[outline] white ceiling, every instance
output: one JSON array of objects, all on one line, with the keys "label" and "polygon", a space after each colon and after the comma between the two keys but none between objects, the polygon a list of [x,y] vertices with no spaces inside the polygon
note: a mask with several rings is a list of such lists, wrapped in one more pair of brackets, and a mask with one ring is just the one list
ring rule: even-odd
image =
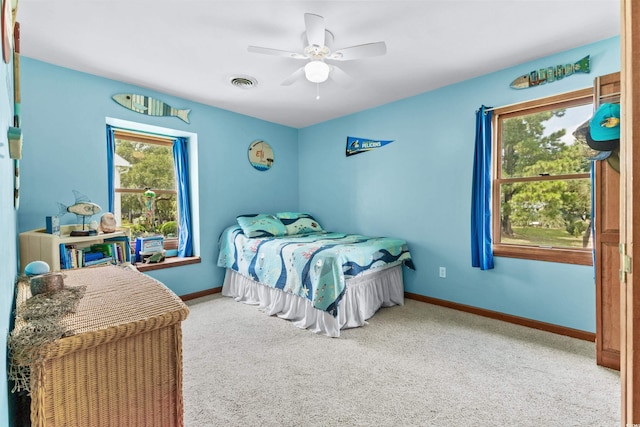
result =
[{"label": "white ceiling", "polygon": [[[132,84],[277,123],[299,128],[394,101],[619,34],[620,0],[489,0],[337,1],[103,0],[19,0],[17,18],[21,26],[21,54],[38,60]],[[302,60],[249,53],[247,47],[252,45],[298,52],[303,50],[304,14],[308,12],[324,16],[326,28],[334,34],[334,49],[384,40],[388,50],[385,56],[340,62],[340,67],[354,78],[354,83],[346,88],[331,80],[319,85],[320,99],[316,99],[317,85],[302,79],[289,86],[279,84],[306,62]],[[249,75],[259,82],[250,90],[230,85],[230,76]]]}]

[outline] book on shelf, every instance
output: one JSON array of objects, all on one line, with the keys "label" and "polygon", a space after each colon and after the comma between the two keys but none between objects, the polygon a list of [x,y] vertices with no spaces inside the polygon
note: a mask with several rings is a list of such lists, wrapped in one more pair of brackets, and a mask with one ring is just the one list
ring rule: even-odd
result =
[{"label": "book on shelf", "polygon": [[97,252],[85,251],[84,254],[84,261],[87,262],[94,261],[100,259],[104,257],[104,254],[101,252]]},{"label": "book on shelf", "polygon": [[70,268],[69,265],[70,264],[67,259],[68,254],[67,253],[67,247],[64,243],[60,244],[60,251],[59,249],[60,255],[60,265],[61,269],[66,269]]},{"label": "book on shelf", "polygon": [[84,263],[83,250],[79,248],[74,244],[60,244],[60,263],[61,269],[79,268],[83,267]]},{"label": "book on shelf", "polygon": [[131,256],[129,239],[125,236],[119,236],[105,239],[102,243],[95,243],[85,247],[79,247],[74,243],[60,243],[60,269],[68,269],[79,268],[104,264],[121,264],[130,262]]},{"label": "book on shelf", "polygon": [[112,261],[114,261],[113,257],[105,257],[91,261],[85,261],[84,266],[86,267],[99,265],[106,264],[111,264],[115,263]]},{"label": "book on shelf", "polygon": [[106,243],[95,243],[90,246],[90,251],[93,252],[101,253],[106,257],[111,256],[113,255],[112,250],[113,247],[112,244]]},{"label": "book on shelf", "polygon": [[126,236],[118,236],[111,238],[105,238],[104,241],[106,243],[113,243],[117,244],[120,249],[121,256],[122,262],[131,262],[131,248],[129,238]]},{"label": "book on shelf", "polygon": [[60,228],[59,217],[57,216],[46,216],[46,221],[45,219],[46,224],[45,231],[49,234],[60,235]]}]

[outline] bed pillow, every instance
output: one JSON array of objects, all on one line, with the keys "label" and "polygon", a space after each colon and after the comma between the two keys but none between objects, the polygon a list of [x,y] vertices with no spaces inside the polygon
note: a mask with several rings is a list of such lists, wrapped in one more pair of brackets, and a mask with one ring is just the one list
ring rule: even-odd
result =
[{"label": "bed pillow", "polygon": [[292,212],[280,212],[275,215],[282,222],[286,228],[286,235],[292,235],[324,231],[318,221],[309,214]]},{"label": "bed pillow", "polygon": [[251,238],[256,237],[271,237],[282,236],[286,234],[287,230],[284,224],[279,219],[272,215],[266,214],[251,214],[249,215],[241,215],[237,217],[238,225],[242,228],[243,232],[246,236]]},{"label": "bed pillow", "polygon": [[276,217],[280,219],[297,219],[303,217],[307,217],[311,216],[307,213],[297,212],[279,212],[275,214]]}]

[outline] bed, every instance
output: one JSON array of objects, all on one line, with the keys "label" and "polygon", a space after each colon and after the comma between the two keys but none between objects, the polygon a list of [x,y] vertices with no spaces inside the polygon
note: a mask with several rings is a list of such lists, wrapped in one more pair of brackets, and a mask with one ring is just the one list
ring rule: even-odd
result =
[{"label": "bed", "polygon": [[252,214],[237,217],[237,223],[226,228],[220,236],[218,266],[226,269],[222,294],[248,304],[255,304],[266,313],[290,320],[298,327],[338,338],[342,329],[362,326],[381,307],[404,304],[403,265],[414,268],[407,244],[404,240],[387,237],[374,237],[325,231],[309,213],[281,212],[276,214]]}]

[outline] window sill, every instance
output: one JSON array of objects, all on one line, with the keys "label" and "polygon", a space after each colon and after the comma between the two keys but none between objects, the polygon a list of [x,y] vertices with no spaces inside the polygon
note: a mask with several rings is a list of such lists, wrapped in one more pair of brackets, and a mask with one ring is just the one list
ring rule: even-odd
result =
[{"label": "window sill", "polygon": [[158,263],[146,264],[140,262],[133,264],[137,269],[142,272],[161,269],[178,267],[180,266],[199,263],[201,262],[201,258],[198,255],[193,257],[173,257],[167,258],[162,262]]},{"label": "window sill", "polygon": [[592,250],[586,249],[546,248],[525,246],[508,245],[493,245],[493,254],[497,257],[504,257],[535,260],[580,265],[593,266]]}]

